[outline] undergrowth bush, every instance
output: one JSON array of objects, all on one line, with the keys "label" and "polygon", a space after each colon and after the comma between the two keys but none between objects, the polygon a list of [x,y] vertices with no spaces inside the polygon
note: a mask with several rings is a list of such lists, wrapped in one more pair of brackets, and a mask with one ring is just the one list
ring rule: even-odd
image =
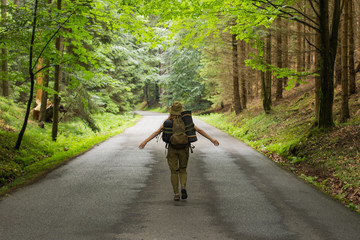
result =
[{"label": "undergrowth bush", "polygon": [[276,152],[283,156],[291,156],[296,147],[303,139],[305,133],[298,133],[299,129],[294,129],[292,130],[277,128],[277,125],[283,124],[283,120],[287,116],[281,113],[278,114],[274,113],[269,115],[264,113],[254,116],[243,114],[240,118],[234,114],[227,115],[221,114],[213,113],[209,115],[196,116],[200,119],[243,141],[244,142],[257,149],[272,152]]}]

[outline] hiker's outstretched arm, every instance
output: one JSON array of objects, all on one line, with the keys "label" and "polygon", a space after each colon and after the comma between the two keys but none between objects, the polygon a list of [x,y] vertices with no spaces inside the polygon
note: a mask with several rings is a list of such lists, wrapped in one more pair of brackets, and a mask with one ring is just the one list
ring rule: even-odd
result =
[{"label": "hiker's outstretched arm", "polygon": [[196,131],[197,132],[203,136],[211,141],[215,146],[219,146],[219,142],[215,139],[213,138],[209,135],[203,130],[199,128],[196,126],[194,126]]},{"label": "hiker's outstretched arm", "polygon": [[140,147],[138,148],[143,149],[147,143],[158,135],[159,135],[163,128],[163,126],[161,126],[158,130],[153,133],[138,146]]}]

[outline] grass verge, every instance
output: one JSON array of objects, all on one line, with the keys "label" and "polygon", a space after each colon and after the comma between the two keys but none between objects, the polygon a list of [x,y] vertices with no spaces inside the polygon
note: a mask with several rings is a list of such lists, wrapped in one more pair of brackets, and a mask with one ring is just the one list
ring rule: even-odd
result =
[{"label": "grass verge", "polygon": [[[279,165],[286,169],[335,198],[350,208],[360,213],[360,120],[354,113],[352,120],[346,124],[339,124],[334,128],[327,131],[316,131],[312,129],[313,120],[313,97],[306,93],[291,100],[287,99],[277,102],[270,114],[266,114],[261,111],[255,109],[254,105],[237,116],[232,113],[214,113],[207,115],[196,116],[200,119],[243,141],[259,151],[265,154]],[[352,106],[354,112],[359,112],[356,106]],[[335,115],[339,112],[335,105]]]},{"label": "grass verge", "polygon": [[135,124],[140,117],[129,113],[121,115],[117,115],[106,113],[93,115],[93,117],[102,131],[95,133],[83,123],[81,119],[75,118],[71,122],[61,123],[59,127],[57,142],[52,141],[51,136],[51,123],[46,123],[44,128],[40,128],[36,122],[29,121],[28,127],[24,136],[20,150],[14,149],[22,119],[17,116],[23,116],[23,109],[18,107],[10,101],[4,99],[0,99],[0,150],[1,154],[0,159],[0,195],[13,188],[40,176],[47,171],[59,165],[65,161],[84,152],[93,146],[113,136],[122,132],[127,128]]}]

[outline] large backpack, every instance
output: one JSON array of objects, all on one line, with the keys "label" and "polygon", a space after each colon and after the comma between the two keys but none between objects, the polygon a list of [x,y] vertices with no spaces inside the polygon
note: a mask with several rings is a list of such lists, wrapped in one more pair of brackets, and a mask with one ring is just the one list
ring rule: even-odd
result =
[{"label": "large backpack", "polygon": [[170,143],[170,139],[172,135],[173,130],[172,127],[173,129],[173,124],[172,120],[167,119],[164,123],[163,125],[162,138],[163,141],[168,144]]},{"label": "large backpack", "polygon": [[172,130],[172,134],[170,138],[170,143],[173,148],[178,149],[183,149],[187,147],[188,145],[188,137],[185,131],[185,125],[183,121],[180,117],[176,117],[178,118],[174,118],[172,122],[173,124]]},{"label": "large backpack", "polygon": [[185,111],[181,113],[182,119],[185,125],[185,131],[188,137],[188,142],[191,143],[197,141],[196,133],[193,121],[191,114],[191,111]]},{"label": "large backpack", "polygon": [[[165,143],[170,144],[175,148],[180,148],[178,149],[184,148],[190,143],[197,141],[196,132],[194,126],[193,119],[192,121],[191,111],[185,111],[181,113],[181,118],[179,117],[174,119],[174,121],[169,119],[164,122],[163,127],[163,129],[162,138]],[[185,140],[185,135],[187,136],[187,140]],[[175,133],[177,134],[172,134]]]}]

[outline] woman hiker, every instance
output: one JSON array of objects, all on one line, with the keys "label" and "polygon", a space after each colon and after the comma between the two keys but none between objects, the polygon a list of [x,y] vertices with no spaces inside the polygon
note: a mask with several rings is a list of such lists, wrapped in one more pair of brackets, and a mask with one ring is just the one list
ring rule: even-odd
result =
[{"label": "woman hiker", "polygon": [[[179,180],[180,178],[181,190],[181,198],[186,200],[188,196],[186,190],[187,174],[186,170],[188,162],[189,156],[189,146],[187,143],[187,147],[180,149],[175,148],[175,146],[170,143],[168,147],[168,151],[167,156],[168,163],[171,173],[171,183],[173,188],[174,194],[174,201],[180,201],[179,186]],[[179,102],[175,102],[170,109],[170,115],[167,120],[172,120],[173,122],[179,119],[181,120],[181,112],[183,112],[183,105]],[[139,149],[143,149],[148,142],[160,134],[163,130],[164,126],[162,125],[158,130],[153,133],[139,145]],[[220,145],[218,141],[210,136],[204,131],[198,127],[194,126],[195,130],[200,134],[212,142],[216,146]]]}]

